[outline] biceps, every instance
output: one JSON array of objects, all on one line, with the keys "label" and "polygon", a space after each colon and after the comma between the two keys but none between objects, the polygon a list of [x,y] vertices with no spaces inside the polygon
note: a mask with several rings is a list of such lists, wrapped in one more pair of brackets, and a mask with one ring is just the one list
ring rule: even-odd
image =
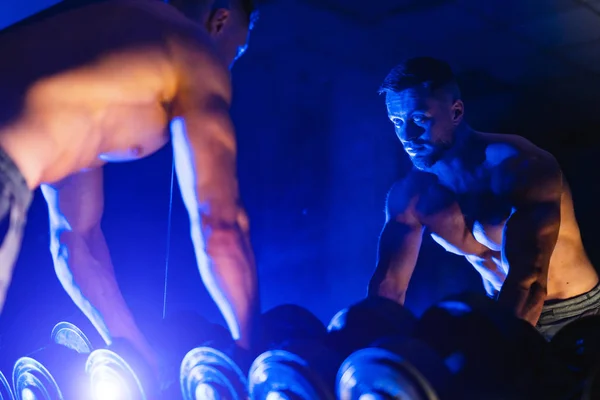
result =
[{"label": "biceps", "polygon": [[546,247],[550,244],[554,246],[560,227],[561,218],[560,213],[560,201],[556,202],[545,202],[525,207],[521,207],[512,214],[507,222],[505,230],[505,246],[507,251],[513,248],[530,248],[537,251],[540,246]]},{"label": "biceps", "polygon": [[513,213],[506,225],[504,242],[503,261],[509,265],[509,276],[511,280],[526,285],[539,281],[545,281],[547,277],[549,262],[558,237],[560,226],[560,204],[546,203],[536,207],[519,209]]}]

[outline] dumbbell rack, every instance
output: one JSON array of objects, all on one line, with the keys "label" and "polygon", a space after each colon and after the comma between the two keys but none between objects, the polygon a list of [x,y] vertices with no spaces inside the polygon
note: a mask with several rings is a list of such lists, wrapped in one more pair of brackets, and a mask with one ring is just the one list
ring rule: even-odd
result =
[{"label": "dumbbell rack", "polygon": [[[318,399],[329,400],[402,399],[429,400],[493,398],[583,400],[599,398],[600,316],[585,317],[562,329],[551,342],[547,342],[528,324],[504,314],[486,300],[469,296],[443,300],[417,318],[402,306],[382,298],[365,299],[337,313],[327,327],[307,310],[295,305],[282,305],[264,313],[261,319],[262,337],[254,352],[240,350],[222,327],[199,320],[193,328],[204,333],[201,338],[183,354],[174,357],[178,364],[158,381],[137,355],[124,348],[95,348],[85,334],[73,324],[62,322],[54,326],[48,346],[15,362],[12,376],[8,378],[0,371],[0,400],[63,400],[164,399],[171,400],[224,399],[235,400]],[[171,332],[173,342],[177,340],[177,333],[189,330],[189,325]]]}]

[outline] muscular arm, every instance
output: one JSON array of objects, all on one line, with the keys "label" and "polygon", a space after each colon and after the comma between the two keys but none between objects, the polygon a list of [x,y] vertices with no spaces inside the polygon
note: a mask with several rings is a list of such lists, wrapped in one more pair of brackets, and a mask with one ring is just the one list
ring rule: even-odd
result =
[{"label": "muscular arm", "polygon": [[234,338],[244,347],[250,346],[253,338],[253,322],[259,311],[257,279],[257,274],[249,238],[249,223],[239,196],[236,166],[236,142],[234,128],[229,114],[230,86],[227,70],[207,52],[197,52],[192,49],[177,46],[173,49],[179,58],[181,79],[174,105],[174,113],[171,127],[176,171],[184,202],[190,217],[191,236],[202,280],[222,313]]},{"label": "muscular arm", "polygon": [[413,211],[416,200],[409,195],[408,182],[397,183],[389,192],[386,207],[386,221],[379,240],[378,257],[376,269],[369,284],[368,295],[382,296],[398,302],[404,304],[407,289],[413,272],[416,265],[422,240],[423,228]]},{"label": "muscular arm", "polygon": [[560,206],[562,190],[562,174],[556,161],[550,155],[545,154],[523,161],[511,166],[512,173],[507,174],[515,179],[512,191],[515,201],[513,212],[505,225],[502,254],[503,260],[509,267],[509,272],[500,293],[498,301],[512,310],[519,317],[535,325],[539,318],[547,292],[547,285],[549,262],[557,240],[560,226]]},{"label": "muscular arm", "polygon": [[117,284],[109,252],[100,224],[104,206],[103,177],[102,168],[97,168],[73,175],[56,184],[50,185],[42,185],[42,191],[47,202],[49,211],[51,240],[50,248],[57,277],[70,297],[96,328],[107,344],[117,337],[128,339],[147,359],[150,364],[155,367],[154,356],[138,329]]}]

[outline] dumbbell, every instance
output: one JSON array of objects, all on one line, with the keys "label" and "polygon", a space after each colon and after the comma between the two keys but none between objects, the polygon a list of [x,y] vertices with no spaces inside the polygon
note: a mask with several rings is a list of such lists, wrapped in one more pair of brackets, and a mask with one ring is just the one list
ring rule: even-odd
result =
[{"label": "dumbbell", "polygon": [[337,397],[342,400],[356,400],[370,396],[386,398],[404,398],[430,400],[453,398],[453,376],[441,357],[428,345],[420,340],[404,336],[388,337],[376,341],[369,346],[356,351],[346,358],[338,373],[337,382]]},{"label": "dumbbell", "polygon": [[88,354],[92,349],[92,345],[83,332],[74,325],[67,322],[62,322],[54,326],[48,345],[24,357],[19,358],[14,364],[12,376],[14,395],[17,400],[41,399],[56,400],[74,400],[87,399],[89,394],[89,388],[85,373],[85,364]]},{"label": "dumbbell", "polygon": [[339,370],[337,380],[337,396],[341,400],[388,399],[435,400],[439,399],[438,393],[424,375],[410,361],[394,352],[376,347],[367,347],[352,353],[343,363]]},{"label": "dumbbell", "polygon": [[581,399],[591,399],[600,398],[600,316],[594,315],[592,316],[587,316],[577,319],[561,328],[550,341],[550,347],[553,353],[573,374],[579,383],[577,392],[581,394]]},{"label": "dumbbell", "polygon": [[86,360],[85,371],[89,382],[90,400],[122,399],[127,400],[155,400],[160,398],[160,387],[157,378],[139,352],[126,340],[122,338],[113,338],[111,344],[107,347],[97,349],[91,352]]},{"label": "dumbbell", "polygon": [[358,349],[370,346],[373,342],[388,337],[410,337],[415,329],[417,319],[412,312],[398,303],[384,297],[370,296],[338,312],[331,320],[327,328],[328,332],[326,341],[329,346],[345,358]]},{"label": "dumbbell", "polygon": [[[297,306],[286,305],[277,307],[264,315],[271,316],[270,320],[280,322],[271,332],[286,332],[271,340],[276,344],[271,349],[257,358],[254,362],[249,381],[252,398],[263,399],[268,396],[293,397],[302,399],[315,398],[335,398],[335,385],[337,372],[343,360],[353,352],[383,337],[404,334],[408,336],[414,326],[416,319],[410,312],[391,300],[380,298],[370,297],[354,304],[338,312],[332,319],[326,332],[322,323],[307,310]],[[286,335],[293,338],[286,340]]]},{"label": "dumbbell", "polygon": [[335,375],[342,359],[325,345],[326,327],[317,317],[308,310],[297,305],[285,304],[270,309],[261,316],[260,325],[262,339],[256,351],[260,354],[251,365],[248,376],[249,392],[250,398],[254,400],[271,399],[316,399],[331,400],[335,399],[334,391]]},{"label": "dumbbell", "polygon": [[[181,363],[180,374],[180,387],[184,400],[213,400],[221,399],[242,400],[248,398],[248,390],[247,375],[234,360],[231,356],[224,352],[209,346],[199,346],[188,352]],[[168,395],[169,399],[174,397]]]},{"label": "dumbbell", "polygon": [[[552,374],[554,368],[560,367],[552,358],[546,341],[529,323],[515,317],[486,296],[473,293],[463,293],[450,296],[426,310],[417,324],[415,331],[415,337],[427,343],[438,353],[455,376],[456,387],[462,390],[460,397],[466,399],[475,398],[498,399],[526,399],[543,397],[545,394],[553,396],[567,389],[568,383],[561,382],[560,373]],[[547,386],[549,375],[557,379],[552,382],[552,387]]]},{"label": "dumbbell", "polygon": [[229,331],[223,325],[212,323],[195,312],[182,311],[171,316],[164,320],[155,339],[155,347],[160,355],[161,363],[164,367],[164,376],[173,383],[163,390],[163,398],[176,400],[182,398],[186,400],[207,399],[226,399],[235,400],[248,398],[247,373],[250,363],[249,356],[241,349],[237,347]]},{"label": "dumbbell", "polygon": [[337,378],[337,395],[340,399],[379,398],[396,398],[401,394],[414,396],[409,398],[435,399],[440,394],[445,394],[449,389],[451,374],[435,351],[423,342],[411,337],[418,321],[413,313],[396,302],[382,297],[369,297],[341,311],[332,318],[328,328],[329,334],[327,340],[328,345],[346,358],[339,370]]},{"label": "dumbbell", "polygon": [[11,385],[6,378],[4,374],[0,371],[0,400],[13,400],[15,399]]},{"label": "dumbbell", "polygon": [[147,338],[158,356],[161,369],[159,377],[155,376],[143,358],[128,341],[118,338],[106,349],[98,349],[91,353],[87,362],[86,370],[90,378],[94,400],[101,400],[108,397],[107,392],[114,398],[118,392],[123,398],[135,400],[166,399],[171,400],[225,398],[234,400],[245,396],[247,392],[246,376],[230,357],[237,354],[235,345],[227,329],[217,324],[213,324],[195,312],[182,311],[174,314],[154,325],[153,329],[147,333]]}]

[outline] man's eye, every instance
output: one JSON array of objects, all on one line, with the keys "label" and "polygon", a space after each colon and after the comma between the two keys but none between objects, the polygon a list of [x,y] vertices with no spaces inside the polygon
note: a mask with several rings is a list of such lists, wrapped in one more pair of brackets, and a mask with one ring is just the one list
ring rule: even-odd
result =
[{"label": "man's eye", "polygon": [[421,115],[415,115],[412,117],[414,121],[418,123],[422,123],[425,122],[426,118],[425,116]]}]

